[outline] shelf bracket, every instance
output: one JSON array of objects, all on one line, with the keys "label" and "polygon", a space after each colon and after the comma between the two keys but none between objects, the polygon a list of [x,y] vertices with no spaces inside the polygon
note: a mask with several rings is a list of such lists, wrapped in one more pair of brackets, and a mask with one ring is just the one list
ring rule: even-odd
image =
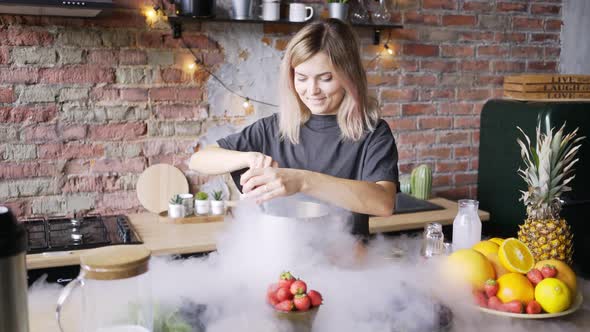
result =
[{"label": "shelf bracket", "polygon": [[374,28],[373,43],[373,45],[379,45],[380,43],[380,39],[381,29],[379,28]]},{"label": "shelf bracket", "polygon": [[178,22],[173,22],[171,23],[172,31],[172,35],[174,39],[176,39],[181,38],[182,34],[182,27],[180,23]]}]

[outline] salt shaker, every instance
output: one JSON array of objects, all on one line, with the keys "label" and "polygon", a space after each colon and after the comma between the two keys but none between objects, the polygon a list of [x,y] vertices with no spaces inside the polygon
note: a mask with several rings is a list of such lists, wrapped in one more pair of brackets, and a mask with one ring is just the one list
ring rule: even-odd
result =
[{"label": "salt shaker", "polygon": [[441,255],[445,253],[444,239],[444,235],[442,231],[442,225],[439,223],[430,223],[426,225],[424,232],[423,237],[422,247],[420,253],[422,257],[426,258],[430,258],[434,256]]}]

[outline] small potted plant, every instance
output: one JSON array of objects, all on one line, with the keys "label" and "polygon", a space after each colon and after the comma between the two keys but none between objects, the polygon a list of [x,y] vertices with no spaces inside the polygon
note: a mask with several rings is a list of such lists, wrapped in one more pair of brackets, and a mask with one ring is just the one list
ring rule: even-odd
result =
[{"label": "small potted plant", "polygon": [[168,216],[171,218],[183,218],[185,215],[185,208],[183,204],[183,201],[180,195],[175,195],[170,199],[169,203],[168,212]]},{"label": "small potted plant", "polygon": [[348,11],[348,0],[328,0],[328,5],[329,17],[339,19],[343,21],[347,21]]},{"label": "small potted plant", "polygon": [[213,199],[211,202],[211,206],[212,214],[215,215],[223,215],[225,211],[224,210],[223,192],[221,191],[214,191],[212,197],[213,195]]},{"label": "small potted plant", "polygon": [[208,199],[208,194],[205,192],[201,191],[196,194],[195,206],[196,214],[201,215],[207,215],[209,212],[209,207],[210,205]]}]

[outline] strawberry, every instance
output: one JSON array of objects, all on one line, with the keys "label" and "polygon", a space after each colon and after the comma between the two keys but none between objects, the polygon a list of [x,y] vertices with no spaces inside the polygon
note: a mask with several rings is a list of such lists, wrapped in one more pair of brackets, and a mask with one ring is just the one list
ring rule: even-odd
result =
[{"label": "strawberry", "polygon": [[502,311],[504,311],[512,313],[522,313],[523,309],[523,306],[521,302],[517,300],[514,300],[507,303],[504,303],[502,306]]},{"label": "strawberry", "polygon": [[539,303],[537,301],[533,300],[529,302],[526,307],[526,313],[529,314],[538,314],[542,312],[541,307]]},{"label": "strawberry", "polygon": [[322,295],[318,292],[314,290],[310,290],[307,294],[311,301],[311,305],[315,307],[321,305],[323,301]]},{"label": "strawberry", "polygon": [[288,312],[293,311],[294,307],[294,304],[292,300],[286,300],[281,302],[280,302],[274,306],[275,308],[276,309],[281,311]]},{"label": "strawberry", "polygon": [[307,287],[305,282],[299,279],[299,280],[294,281],[291,285],[290,290],[293,295],[302,294],[306,293]]},{"label": "strawberry", "polygon": [[297,294],[299,295],[295,295],[295,297],[293,301],[295,306],[297,310],[302,311],[308,311],[311,305],[311,301],[309,297],[305,294]]},{"label": "strawberry", "polygon": [[544,279],[544,277],[541,271],[535,268],[533,269],[532,269],[527,273],[527,277],[531,283],[535,286]]},{"label": "strawberry", "polygon": [[278,300],[280,302],[293,299],[293,295],[288,288],[284,287],[280,287],[276,292],[276,297]]},{"label": "strawberry", "polygon": [[501,310],[503,306],[502,302],[501,301],[498,297],[494,296],[493,296],[488,299],[488,308],[495,310]]},{"label": "strawberry", "polygon": [[273,294],[274,296],[279,288],[280,288],[278,283],[274,283],[270,285],[269,286],[267,289],[267,295]]},{"label": "strawberry", "polygon": [[279,303],[279,301],[275,294],[267,294],[267,302],[273,306],[274,306]]},{"label": "strawberry", "polygon": [[489,279],[485,282],[484,287],[484,289],[486,294],[488,298],[496,295],[498,291],[499,287],[498,283],[493,279]]},{"label": "strawberry", "polygon": [[481,307],[487,307],[487,302],[486,295],[481,291],[473,291],[473,293],[475,300],[476,304]]},{"label": "strawberry", "polygon": [[279,280],[279,286],[289,288],[294,281],[296,280],[295,278],[290,272],[286,271],[286,272],[281,273]]},{"label": "strawberry", "polygon": [[557,271],[554,265],[546,264],[541,268],[541,271],[542,275],[546,278],[553,278],[557,275]]}]

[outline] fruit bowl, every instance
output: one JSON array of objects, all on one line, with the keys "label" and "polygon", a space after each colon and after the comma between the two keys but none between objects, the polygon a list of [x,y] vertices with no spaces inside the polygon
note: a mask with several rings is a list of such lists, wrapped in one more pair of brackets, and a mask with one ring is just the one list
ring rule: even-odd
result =
[{"label": "fruit bowl", "polygon": [[519,313],[513,313],[496,310],[491,309],[478,306],[479,310],[489,314],[500,316],[516,318],[525,319],[543,319],[554,318],[563,316],[568,315],[578,310],[581,306],[583,302],[583,297],[581,292],[578,292],[574,300],[568,309],[564,311],[556,313],[527,314],[525,313],[517,314]]},{"label": "fruit bowl", "polygon": [[313,323],[319,309],[319,305],[315,307],[313,307],[306,311],[292,311],[288,312],[277,310],[274,308],[272,308],[275,317],[276,317],[280,320],[288,321],[292,324],[296,331],[311,331]]}]

